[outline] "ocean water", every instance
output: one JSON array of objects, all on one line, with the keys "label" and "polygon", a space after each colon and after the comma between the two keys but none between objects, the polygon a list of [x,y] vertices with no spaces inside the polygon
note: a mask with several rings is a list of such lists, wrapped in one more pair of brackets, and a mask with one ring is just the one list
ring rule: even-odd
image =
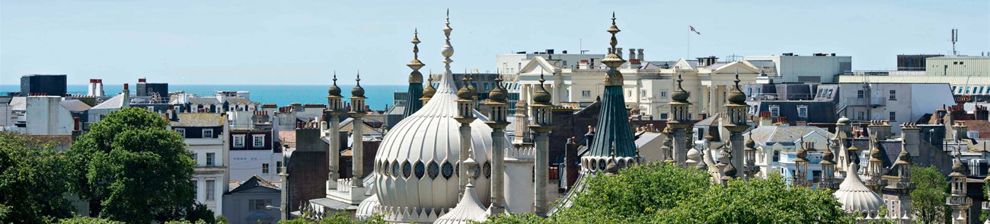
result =
[{"label": "ocean water", "polygon": [[[284,106],[294,103],[326,104],[327,85],[169,85],[169,92],[183,91],[203,96],[213,95],[218,91],[249,91],[252,101],[263,103],[273,103],[279,106]],[[365,90],[366,104],[377,110],[383,110],[387,105],[391,106],[393,102],[393,93],[399,91],[404,92],[408,87],[404,85],[361,85]],[[67,91],[73,95],[85,95],[87,91],[87,85],[67,85]],[[122,89],[122,85],[104,85],[104,94],[111,95],[119,93]],[[18,92],[20,87],[16,85],[0,85],[0,94],[4,95],[8,92]],[[342,90],[342,94],[346,102],[349,98],[353,85],[339,85]],[[130,90],[133,95],[136,90],[136,85],[131,85]]]}]

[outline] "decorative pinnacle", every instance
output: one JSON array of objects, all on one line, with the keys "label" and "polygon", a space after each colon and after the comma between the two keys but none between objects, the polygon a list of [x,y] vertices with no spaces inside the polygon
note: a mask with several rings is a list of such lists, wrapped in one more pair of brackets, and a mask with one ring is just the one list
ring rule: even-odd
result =
[{"label": "decorative pinnacle", "polygon": [[336,85],[337,77],[335,69],[333,72],[332,83],[335,87]]},{"label": "decorative pinnacle", "polygon": [[615,22],[615,14],[613,11],[612,22],[611,26],[606,30],[611,34],[610,43],[610,47],[609,51],[610,51],[602,61],[605,64],[610,68],[613,69],[617,68],[623,64],[625,60],[621,58],[621,52],[617,52],[617,41],[616,34],[620,31]]},{"label": "decorative pinnacle", "polygon": [[682,86],[682,82],[684,81],[681,74],[678,74],[677,84],[678,86],[678,90],[683,91],[685,91]]},{"label": "decorative pinnacle", "polygon": [[544,73],[542,69],[541,70],[540,79],[538,80],[541,84],[542,86],[545,81],[544,77]]},{"label": "decorative pinnacle", "polygon": [[360,72],[358,69],[356,77],[356,85],[359,86],[360,86],[360,82],[361,80],[360,76]]}]

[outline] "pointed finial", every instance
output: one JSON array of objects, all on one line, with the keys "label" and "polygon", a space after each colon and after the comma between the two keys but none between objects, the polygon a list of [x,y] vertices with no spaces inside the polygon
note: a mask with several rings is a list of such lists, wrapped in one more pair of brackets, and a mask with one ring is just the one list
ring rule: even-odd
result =
[{"label": "pointed finial", "polygon": [[360,72],[358,69],[356,77],[356,84],[359,85],[360,85],[361,78],[360,77]]},{"label": "pointed finial", "polygon": [[544,71],[541,69],[540,77],[539,81],[541,84],[541,85],[545,82],[544,75]]},{"label": "pointed finial", "polygon": [[334,69],[333,71],[333,75],[332,80],[334,85],[336,85],[337,77],[336,71]]}]

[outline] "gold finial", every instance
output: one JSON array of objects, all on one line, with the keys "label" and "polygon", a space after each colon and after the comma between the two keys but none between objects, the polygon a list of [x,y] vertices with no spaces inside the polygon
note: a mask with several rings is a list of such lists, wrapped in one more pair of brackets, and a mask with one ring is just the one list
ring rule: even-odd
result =
[{"label": "gold finial", "polygon": [[607,30],[611,35],[609,52],[607,56],[601,61],[605,64],[610,68],[615,69],[622,65],[626,61],[620,57],[621,52],[617,52],[617,41],[616,34],[621,31],[617,26],[615,22],[616,18],[615,19],[615,14],[613,11],[612,20],[612,24]]},{"label": "gold finial", "polygon": [[337,77],[336,72],[337,71],[333,70],[333,75],[332,79],[333,85],[336,85]]},{"label": "gold finial", "polygon": [[[417,71],[424,66],[425,66],[418,58],[418,53],[419,51],[418,44],[422,42],[418,39],[418,30],[414,30],[414,36],[411,42],[412,43],[414,44],[413,50],[414,56],[414,58],[406,65],[411,68],[415,71]],[[422,78],[421,77],[417,80],[422,83]]]}]

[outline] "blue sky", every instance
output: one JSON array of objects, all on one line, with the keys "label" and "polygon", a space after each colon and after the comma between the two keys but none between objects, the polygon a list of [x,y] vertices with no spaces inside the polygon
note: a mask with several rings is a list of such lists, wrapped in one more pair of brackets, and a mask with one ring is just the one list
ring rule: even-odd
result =
[{"label": "blue sky", "polygon": [[852,56],[854,69],[891,69],[895,67],[895,55],[905,53],[948,53],[950,28],[960,28],[958,48],[962,54],[979,55],[981,51],[990,51],[990,1],[802,1],[484,1],[215,1],[77,0],[73,1],[25,0],[2,0],[0,4],[0,84],[16,84],[21,75],[37,73],[69,73],[69,83],[81,84],[92,78],[101,78],[108,84],[131,82],[144,75],[150,81],[186,84],[325,84],[332,69],[348,81],[360,69],[365,84],[403,84],[410,69],[403,65],[411,59],[410,39],[414,28],[420,29],[421,59],[426,65],[424,71],[441,69],[442,20],[445,8],[451,8],[454,52],[453,71],[468,69],[495,70],[495,54],[551,48],[576,52],[580,44],[594,53],[601,53],[608,45],[606,29],[613,9],[618,15],[620,48],[645,48],[646,60],[671,60],[687,56],[688,25],[696,27],[703,35],[691,37],[691,56],[766,55],[794,52],[800,54],[828,52]]}]

